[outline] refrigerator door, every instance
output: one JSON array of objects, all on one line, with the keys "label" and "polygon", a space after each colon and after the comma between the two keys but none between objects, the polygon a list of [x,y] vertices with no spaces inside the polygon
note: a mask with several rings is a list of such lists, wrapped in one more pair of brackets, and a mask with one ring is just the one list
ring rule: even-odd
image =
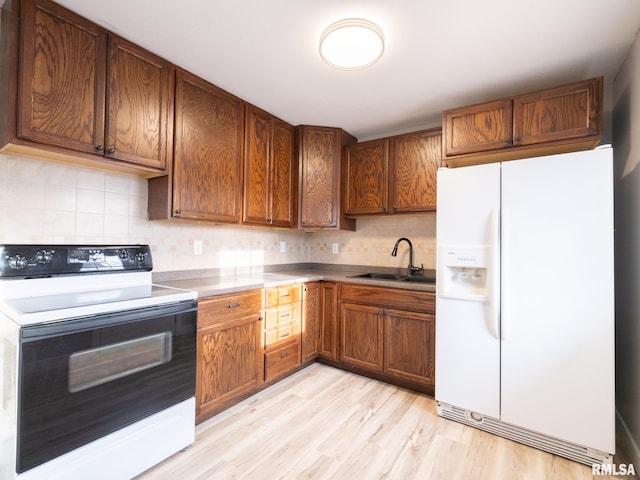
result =
[{"label": "refrigerator door", "polygon": [[608,148],[504,163],[502,169],[502,300],[501,310],[502,362],[501,416],[503,421],[605,452],[615,452],[614,411],[614,315],[612,150]]},{"label": "refrigerator door", "polygon": [[435,394],[436,400],[496,418],[499,418],[500,360],[500,346],[498,320],[499,311],[498,270],[499,261],[498,238],[500,195],[500,164],[486,165],[438,170],[437,260],[436,337],[436,377]]}]

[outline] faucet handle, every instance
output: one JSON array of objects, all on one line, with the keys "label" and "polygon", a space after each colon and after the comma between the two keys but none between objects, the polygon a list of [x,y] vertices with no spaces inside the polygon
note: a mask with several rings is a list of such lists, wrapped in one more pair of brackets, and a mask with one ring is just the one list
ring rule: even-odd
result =
[{"label": "faucet handle", "polygon": [[420,267],[414,266],[410,266],[410,275],[412,275],[425,272],[424,271],[424,268],[422,263]]}]

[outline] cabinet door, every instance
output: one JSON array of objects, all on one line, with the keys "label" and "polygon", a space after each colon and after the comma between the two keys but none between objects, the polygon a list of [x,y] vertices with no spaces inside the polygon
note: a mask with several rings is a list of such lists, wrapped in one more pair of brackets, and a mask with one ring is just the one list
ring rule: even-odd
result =
[{"label": "cabinet door", "polygon": [[387,139],[382,139],[356,144],[346,148],[346,152],[344,174],[346,178],[345,209],[345,214],[370,214],[387,212],[388,198],[388,172],[389,144]]},{"label": "cabinet door", "polygon": [[262,380],[262,369],[263,353],[260,338],[260,322],[257,315],[237,319],[209,326],[198,331],[196,396],[197,400],[196,415],[200,415],[233,398],[258,386]]},{"label": "cabinet door", "polygon": [[244,106],[242,101],[211,84],[183,71],[177,72],[176,92],[174,164],[173,191],[173,215],[177,217],[239,224],[241,213],[243,116]]},{"label": "cabinet door", "polygon": [[109,61],[107,71],[107,115],[105,155],[110,158],[157,168],[163,171],[167,166],[168,152],[172,150],[173,104],[173,68],[170,63],[120,38],[112,36],[109,41]]},{"label": "cabinet door", "polygon": [[378,307],[342,303],[340,312],[341,326],[340,359],[344,363],[376,371],[382,371],[383,367],[383,319],[384,313],[382,309]]},{"label": "cabinet door", "polygon": [[514,145],[527,145],[601,135],[602,123],[600,102],[602,97],[602,77],[592,79],[531,94],[519,96],[514,99]]},{"label": "cabinet door", "polygon": [[427,211],[436,211],[436,183],[437,171],[442,162],[442,137],[440,129],[431,129],[398,136],[391,138],[390,153],[390,167],[389,184],[391,209],[393,213]]},{"label": "cabinet door", "polygon": [[300,202],[301,216],[301,227],[334,227],[338,226],[339,205],[340,165],[341,153],[339,133],[336,129],[319,127],[303,127],[301,143],[301,198]]},{"label": "cabinet door", "polygon": [[319,312],[320,328],[319,355],[330,360],[338,360],[338,345],[337,332],[338,328],[337,319],[337,284],[332,282],[320,282],[320,299]]},{"label": "cabinet door", "polygon": [[435,349],[435,322],[434,315],[396,310],[386,310],[384,329],[384,371],[397,377],[429,385],[434,385]]},{"label": "cabinet door", "polygon": [[320,284],[316,282],[304,284],[303,289],[303,295],[302,334],[302,342],[301,346],[302,354],[302,363],[317,357],[319,348],[319,339],[320,335],[319,330],[320,325],[319,316]]},{"label": "cabinet door", "polygon": [[245,123],[245,143],[243,223],[266,225],[270,224],[269,219],[270,215],[269,202],[270,181],[269,174],[270,137],[271,125],[270,117],[267,113],[247,105]]},{"label": "cabinet door", "polygon": [[105,69],[106,65],[107,34],[96,25],[47,0],[27,0],[22,2],[21,23],[21,45],[19,95],[19,113],[17,129],[18,137],[41,143],[89,153],[101,152],[104,147]]},{"label": "cabinet door", "polygon": [[272,118],[271,140],[270,169],[271,174],[269,184],[270,211],[269,216],[271,225],[292,228],[297,225],[297,179],[296,170],[297,164],[294,160],[293,148],[294,140],[294,131],[292,126],[276,118]]},{"label": "cabinet door", "polygon": [[513,119],[511,98],[492,102],[449,110],[443,112],[443,145],[445,156],[473,153],[507,148],[512,146]]}]

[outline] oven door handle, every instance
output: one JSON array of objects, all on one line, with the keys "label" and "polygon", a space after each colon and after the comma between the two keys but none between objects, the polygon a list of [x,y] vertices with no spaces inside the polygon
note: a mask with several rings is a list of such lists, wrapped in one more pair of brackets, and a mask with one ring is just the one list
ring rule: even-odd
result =
[{"label": "oven door handle", "polygon": [[128,310],[67,319],[58,321],[23,326],[20,331],[21,342],[28,342],[73,333],[79,332],[142,320],[155,317],[187,313],[197,311],[197,302],[191,300],[182,302]]}]

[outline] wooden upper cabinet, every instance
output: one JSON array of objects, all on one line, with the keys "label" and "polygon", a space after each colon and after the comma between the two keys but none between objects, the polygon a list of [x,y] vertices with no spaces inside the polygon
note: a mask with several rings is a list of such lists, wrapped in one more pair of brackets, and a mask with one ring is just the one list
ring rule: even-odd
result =
[{"label": "wooden upper cabinet", "polygon": [[442,164],[442,155],[441,150],[442,140],[440,127],[359,143],[346,148],[344,167],[346,187],[345,200],[345,213],[349,215],[389,214],[409,212],[428,212],[436,210],[436,184],[437,170]]},{"label": "wooden upper cabinet", "polygon": [[346,187],[345,202],[345,214],[369,214],[384,213],[388,211],[388,180],[389,146],[388,138],[359,143],[345,148],[344,171]]},{"label": "wooden upper cabinet", "polygon": [[293,152],[294,146],[294,130],[292,126],[251,105],[247,105],[245,117],[244,192],[243,223],[291,228],[296,226],[297,220],[296,165]]},{"label": "wooden upper cabinet", "polygon": [[445,140],[445,148],[447,156],[488,151],[512,147],[513,128],[512,99],[507,99],[447,111],[443,113],[443,128],[446,135]]},{"label": "wooden upper cabinet", "polygon": [[526,95],[515,97],[513,101],[514,119],[514,145],[528,145],[572,139],[602,135],[602,76],[594,79],[575,83]]},{"label": "wooden upper cabinet", "polygon": [[[239,223],[241,218],[242,186],[242,168],[244,104],[240,99],[187,72],[178,70],[176,85],[174,165],[172,182],[173,198],[171,217],[229,223]],[[150,218],[152,214],[153,190],[150,185]]]},{"label": "wooden upper cabinet", "polygon": [[603,76],[553,88],[486,103],[443,111],[443,155],[448,165],[453,167],[581,150],[595,147],[603,137]]},{"label": "wooden upper cabinet", "polygon": [[54,3],[44,0],[26,0],[21,3],[20,44],[20,73],[18,94],[20,101],[17,128],[17,137],[44,144],[59,146],[84,152],[95,153],[98,146],[104,147],[106,57],[107,49],[107,31]]},{"label": "wooden upper cabinet", "polygon": [[130,43],[111,34],[85,19],[47,0],[25,0],[21,3],[19,53],[20,72],[17,95],[19,99],[16,127],[17,144],[26,139],[26,146],[52,148],[55,153],[81,153],[86,158],[105,158],[118,163],[161,173],[166,169],[171,149],[173,114],[173,66],[168,62]]},{"label": "wooden upper cabinet", "polygon": [[110,36],[109,47],[109,60],[107,68],[107,112],[105,154],[109,158],[166,170],[173,143],[174,67],[168,62],[121,38]]},{"label": "wooden upper cabinet", "polygon": [[389,184],[390,208],[392,213],[436,211],[436,186],[437,170],[442,164],[442,143],[441,128],[435,128],[391,137],[390,150]]},{"label": "wooden upper cabinet", "polygon": [[355,221],[343,217],[341,168],[342,152],[342,147],[356,142],[355,138],[340,129],[326,127],[302,126],[297,128],[296,148],[299,161],[299,227],[305,229],[332,229],[355,230]]}]

